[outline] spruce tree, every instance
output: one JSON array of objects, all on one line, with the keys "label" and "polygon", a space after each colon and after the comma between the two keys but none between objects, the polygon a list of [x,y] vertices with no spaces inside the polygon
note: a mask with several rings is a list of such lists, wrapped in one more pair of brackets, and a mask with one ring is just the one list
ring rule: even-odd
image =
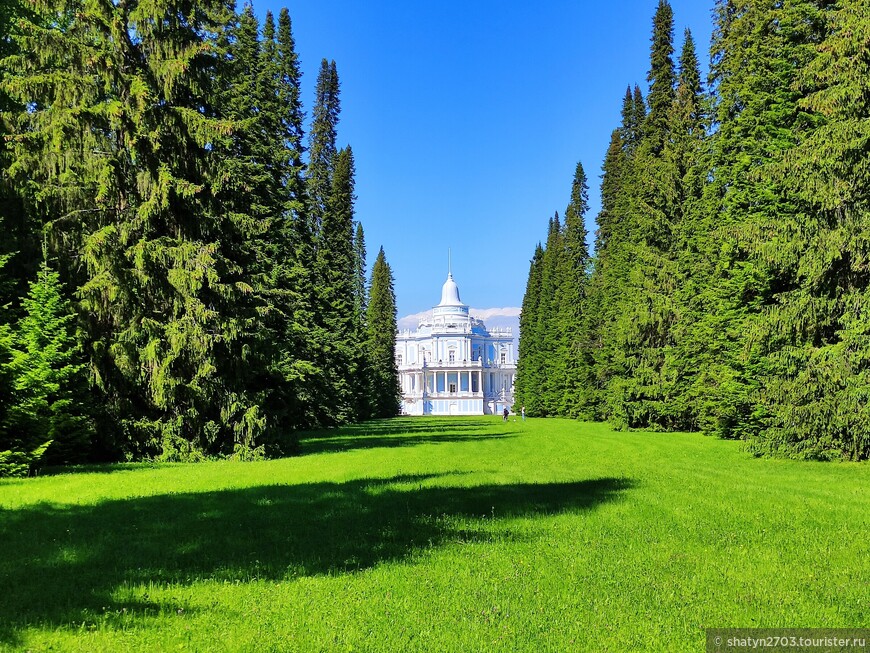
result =
[{"label": "spruce tree", "polygon": [[775,191],[782,211],[758,217],[750,234],[753,256],[769,264],[774,281],[769,302],[759,317],[757,333],[765,347],[758,411],[764,416],[761,430],[753,437],[752,448],[761,453],[774,452],[799,457],[865,459],[870,457],[870,421],[865,398],[870,369],[867,356],[870,324],[862,308],[870,295],[870,277],[867,272],[870,229],[870,189],[867,163],[870,114],[870,79],[867,74],[867,45],[870,28],[866,3],[851,1],[832,3],[795,0],[763,16],[777,28],[781,61],[771,63],[771,75],[789,75],[789,104],[777,108],[790,110],[772,125],[788,128],[780,139],[778,156],[758,161],[757,177]]},{"label": "spruce tree", "polygon": [[673,354],[674,336],[673,331],[678,312],[675,305],[676,273],[674,234],[679,220],[674,176],[663,153],[671,138],[670,122],[676,76],[673,61],[673,15],[667,0],[660,0],[654,19],[649,72],[650,89],[648,99],[650,110],[643,123],[642,138],[632,159],[633,188],[628,209],[631,267],[621,298],[614,331],[621,342],[617,354],[620,359],[619,379],[613,398],[619,407],[620,421],[631,427],[672,428],[679,417],[674,414],[672,379],[662,375],[667,361]]},{"label": "spruce tree", "polygon": [[541,376],[540,359],[540,343],[537,336],[538,308],[540,301],[541,279],[541,263],[543,256],[543,247],[538,242],[531,260],[527,282],[523,298],[519,323],[519,345],[517,371],[515,385],[515,409],[524,407],[530,416],[537,416],[541,413],[539,409]]},{"label": "spruce tree", "polygon": [[285,207],[294,238],[291,242],[294,249],[292,256],[301,265],[312,266],[313,254],[310,250],[313,240],[308,213],[308,198],[305,178],[306,167],[302,159],[304,152],[304,113],[301,100],[301,73],[292,30],[292,23],[288,10],[283,7],[280,12],[276,37],[278,64],[278,90],[277,94],[281,129],[281,141],[286,150],[285,189]]},{"label": "spruce tree", "polygon": [[354,327],[353,332],[354,354],[354,379],[356,415],[360,419],[367,419],[371,413],[370,399],[371,389],[369,363],[365,345],[366,333],[367,293],[366,268],[366,250],[363,226],[357,221],[353,243],[354,260],[353,265],[353,303]]},{"label": "spruce tree", "polygon": [[335,297],[333,275],[338,268],[344,271],[345,279],[337,283],[346,288],[351,274],[351,263],[346,255],[351,241],[342,237],[338,252],[325,251],[337,242],[336,230],[346,233],[338,224],[346,222],[336,216],[330,216],[332,196],[335,191],[335,176],[338,153],[336,142],[336,129],[340,111],[338,78],[335,63],[323,59],[317,79],[315,103],[311,131],[309,135],[309,157],[306,189],[308,222],[313,265],[311,283],[315,322],[310,334],[319,379],[311,379],[315,384],[315,394],[330,399],[318,407],[318,421],[325,424],[336,424],[350,419],[352,412],[352,389],[348,386],[349,359],[344,327],[347,323],[349,295],[343,296],[341,306],[331,304],[330,297]]},{"label": "spruce tree", "polygon": [[[789,197],[781,183],[761,172],[772,161],[779,161],[798,139],[797,127],[806,120],[797,107],[801,94],[795,87],[796,74],[812,54],[804,32],[814,25],[788,19],[789,11],[755,0],[723,0],[717,4],[717,24],[714,33],[712,78],[717,94],[715,119],[718,124],[712,140],[709,182],[705,185],[703,210],[698,228],[711,236],[698,242],[707,265],[696,269],[708,277],[700,281],[695,339],[707,341],[699,355],[703,365],[694,384],[699,422],[704,430],[727,437],[750,439],[763,428],[765,417],[759,406],[760,381],[771,373],[771,361],[763,355],[772,342],[765,332],[766,314],[780,283],[772,253],[783,244],[779,224],[795,213],[795,197]],[[790,7],[809,6],[804,2],[795,2]]]},{"label": "spruce tree", "polygon": [[633,105],[634,115],[632,119],[637,128],[634,140],[630,143],[626,143],[627,150],[632,150],[638,144],[642,137],[642,128],[645,122],[647,114],[647,105],[639,85],[635,84],[633,92]]},{"label": "spruce tree", "polygon": [[625,422],[620,418],[622,406],[615,388],[621,373],[620,358],[623,350],[616,328],[620,315],[622,297],[633,263],[629,217],[630,199],[632,195],[633,150],[621,139],[631,118],[627,113],[623,118],[623,126],[613,131],[602,168],[601,195],[601,209],[596,219],[598,226],[595,243],[595,255],[586,303],[589,322],[587,329],[590,342],[590,355],[594,362],[594,385],[590,388],[589,407],[598,419],[608,419],[618,425]]},{"label": "spruce tree", "polygon": [[37,277],[31,284],[29,294],[23,301],[24,316],[18,325],[10,368],[13,379],[12,402],[3,425],[9,439],[5,446],[23,454],[45,448],[41,460],[29,460],[31,466],[38,464],[63,464],[84,461],[90,454],[92,427],[89,415],[88,384],[83,357],[75,326],[76,317],[71,304],[64,294],[58,274],[44,258]]},{"label": "spruce tree", "polygon": [[337,152],[336,139],[336,128],[339,120],[340,106],[340,90],[335,62],[322,59],[316,85],[314,112],[312,126],[309,138],[308,189],[311,230],[315,235],[315,241],[319,247],[321,225],[327,211],[332,187],[332,180]]},{"label": "spruce tree", "polygon": [[317,297],[315,291],[314,235],[312,231],[306,181],[306,167],[302,159],[304,152],[304,115],[300,92],[301,74],[289,12],[284,7],[279,14],[276,37],[278,87],[276,108],[280,133],[279,140],[284,149],[284,216],[281,224],[286,252],[280,259],[281,293],[285,332],[277,345],[279,349],[277,370],[282,380],[285,429],[316,426],[322,423],[329,399],[322,360],[323,344],[327,337],[325,330],[318,323]]},{"label": "spruce tree", "polygon": [[565,213],[565,221],[562,238],[562,254],[557,266],[557,274],[559,278],[557,299],[558,345],[556,358],[562,369],[560,376],[562,385],[556,391],[561,395],[557,407],[558,414],[566,416],[591,418],[589,389],[592,384],[592,363],[590,355],[589,328],[586,309],[590,257],[586,240],[585,215],[588,209],[588,188],[586,175],[581,162],[577,163],[571,190],[571,198]]},{"label": "spruce tree", "polygon": [[653,32],[651,42],[650,68],[647,79],[650,85],[647,101],[649,105],[649,112],[643,124],[644,137],[653,154],[659,154],[663,148],[668,129],[668,119],[675,92],[676,78],[673,60],[673,12],[668,0],[660,0],[653,21]]},{"label": "spruce tree", "polygon": [[354,293],[353,207],[354,203],[354,163],[352,150],[348,147],[339,151],[336,156],[327,210],[322,219],[317,250],[316,268],[318,283],[318,303],[321,313],[321,323],[329,335],[324,345],[324,368],[329,388],[333,420],[340,423],[354,418],[355,397],[359,394],[354,386],[356,349],[356,324]]},{"label": "spruce tree", "polygon": [[367,310],[367,348],[371,373],[371,398],[372,416],[376,418],[392,417],[398,414],[401,395],[398,373],[395,357],[396,329],[397,322],[395,297],[392,274],[382,246],[373,266]]},{"label": "spruce tree", "polygon": [[[259,221],[235,202],[229,206],[218,200],[227,169],[221,160],[226,137],[243,126],[222,115],[224,67],[228,58],[226,31],[236,20],[230,4],[215,0],[199,3],[194,14],[176,3],[101,6],[39,2],[32,6],[41,17],[23,23],[15,36],[21,51],[8,64],[17,101],[34,109],[19,115],[15,128],[21,136],[12,148],[13,165],[23,188],[41,203],[50,221],[49,245],[71,247],[81,261],[76,280],[87,331],[86,350],[92,373],[114,424],[116,448],[131,455],[161,455],[168,458],[194,458],[206,453],[231,453],[238,447],[254,452],[266,425],[255,394],[249,394],[238,374],[257,328],[251,290],[258,285],[247,265],[256,258]],[[60,12],[65,21],[50,20]]]},{"label": "spruce tree", "polygon": [[356,223],[353,242],[354,258],[353,291],[354,305],[357,333],[364,333],[367,299],[366,266],[366,247],[363,227],[361,222]]},{"label": "spruce tree", "polygon": [[708,261],[703,250],[710,235],[703,217],[704,208],[701,200],[709,167],[706,109],[692,34],[687,28],[680,60],[678,84],[669,119],[670,138],[662,155],[669,175],[667,182],[675,197],[671,219],[674,229],[672,255],[676,260],[677,289],[674,297],[675,309],[681,318],[674,323],[673,335],[674,347],[663,362],[662,376],[669,385],[671,428],[698,430],[700,426],[696,383],[700,369],[704,369],[702,352],[710,337],[695,327],[705,318],[696,312],[702,309],[698,298],[703,294],[705,285],[713,280],[707,276]]},{"label": "spruce tree", "polygon": [[562,229],[558,212],[550,220],[548,226],[548,235],[541,262],[541,276],[540,297],[536,312],[537,316],[536,335],[540,348],[538,352],[540,369],[539,387],[540,400],[532,403],[533,412],[542,416],[550,416],[558,414],[564,382],[562,364],[556,359],[560,338],[560,329],[558,321],[558,297],[560,293],[559,263],[562,256]]}]

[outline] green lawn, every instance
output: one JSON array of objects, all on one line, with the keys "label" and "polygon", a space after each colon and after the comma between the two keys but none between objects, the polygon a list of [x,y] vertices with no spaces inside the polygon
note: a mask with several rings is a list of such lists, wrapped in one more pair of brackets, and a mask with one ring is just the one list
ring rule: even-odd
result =
[{"label": "green lawn", "polygon": [[603,425],[557,420],[511,421],[482,417],[398,419],[338,430],[304,440],[301,457],[264,462],[110,466],[61,475],[0,482],[0,649],[100,651],[596,651],[703,650],[705,627],[869,627],[870,618],[870,466],[752,459],[738,444],[691,434],[614,433]]}]

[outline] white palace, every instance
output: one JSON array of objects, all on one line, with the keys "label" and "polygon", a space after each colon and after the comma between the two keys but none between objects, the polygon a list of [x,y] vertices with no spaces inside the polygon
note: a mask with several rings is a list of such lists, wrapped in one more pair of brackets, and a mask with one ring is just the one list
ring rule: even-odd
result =
[{"label": "white palace", "polygon": [[516,372],[512,328],[487,328],[483,321],[469,316],[469,307],[461,302],[457,285],[450,272],[443,286],[440,304],[433,309],[431,318],[421,320],[416,331],[402,331],[397,334],[396,357],[403,395],[402,412],[407,415],[467,415],[500,414],[505,406],[509,408],[513,405],[513,386]]}]

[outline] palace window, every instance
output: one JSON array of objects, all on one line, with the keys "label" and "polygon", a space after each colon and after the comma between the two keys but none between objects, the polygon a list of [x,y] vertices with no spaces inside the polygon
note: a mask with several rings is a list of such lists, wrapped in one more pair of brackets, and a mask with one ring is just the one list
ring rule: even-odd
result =
[{"label": "palace window", "polygon": [[451,350],[450,352],[449,350],[448,359],[450,363],[455,362],[455,351]]},{"label": "palace window", "polygon": [[500,355],[500,362],[503,364],[507,363],[506,362],[506,353],[504,352],[503,351]]},{"label": "palace window", "polygon": [[452,393],[456,393],[456,384],[454,383],[450,383],[449,386],[449,392]]},{"label": "palace window", "polygon": [[398,354],[397,357],[397,365],[400,366],[403,364],[403,358],[402,354]]}]

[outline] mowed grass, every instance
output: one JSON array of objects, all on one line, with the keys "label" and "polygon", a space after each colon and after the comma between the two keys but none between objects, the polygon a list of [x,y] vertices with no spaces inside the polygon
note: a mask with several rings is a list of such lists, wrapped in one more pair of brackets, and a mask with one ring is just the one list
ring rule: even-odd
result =
[{"label": "mowed grass", "polygon": [[124,651],[703,651],[706,627],[870,627],[870,466],[859,464],[829,464],[753,459],[738,444],[691,434],[614,433],[604,425],[558,420],[503,421],[492,417],[399,419],[337,430],[303,440],[301,457],[264,462],[111,466],[62,475],[0,482],[0,647],[29,650]]}]

